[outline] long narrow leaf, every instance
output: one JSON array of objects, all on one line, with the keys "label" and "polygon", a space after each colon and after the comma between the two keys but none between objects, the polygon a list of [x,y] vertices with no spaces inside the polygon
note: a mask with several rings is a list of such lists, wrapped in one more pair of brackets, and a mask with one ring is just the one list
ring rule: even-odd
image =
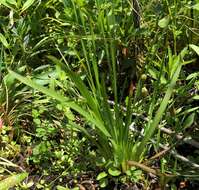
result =
[{"label": "long narrow leaf", "polygon": [[142,154],[143,154],[145,147],[147,143],[150,139],[154,132],[158,126],[159,122],[160,122],[168,104],[173,91],[175,85],[180,73],[182,65],[181,61],[183,54],[185,51],[186,50],[182,51],[180,55],[179,54],[179,59],[178,66],[173,76],[166,92],[164,97],[156,114],[154,119],[153,119],[152,123],[149,123],[148,127],[145,131],[145,134],[143,139],[137,149],[136,158],[139,161]]},{"label": "long narrow leaf", "polygon": [[36,0],[27,0],[24,4],[21,10],[21,13],[28,9],[35,1]]},{"label": "long narrow leaf", "polygon": [[89,121],[95,125],[104,135],[109,136],[111,136],[110,135],[103,124],[103,122],[98,119],[100,118],[97,118],[93,117],[93,113],[88,113],[90,112],[86,111],[79,106],[79,105],[58,93],[52,90],[37,84],[30,79],[22,76],[10,70],[9,69],[9,73],[11,73],[13,77],[14,77],[23,83],[37,90],[38,90],[43,93],[57,100],[66,106],[76,111],[84,117]]},{"label": "long narrow leaf", "polygon": [[24,172],[26,173],[23,173],[11,176],[1,181],[0,182],[0,190],[7,190],[13,187],[18,184],[28,176],[28,173]]},{"label": "long narrow leaf", "polygon": [[98,114],[99,117],[99,112],[96,105],[97,105],[96,102],[95,102],[93,97],[89,91],[86,86],[78,75],[72,71],[65,65],[59,61],[59,60],[52,56],[48,56],[48,58],[56,64],[62,67],[63,69],[67,74],[70,78],[71,79],[72,79],[78,89],[81,93],[82,96],[86,99],[88,104],[93,111]]},{"label": "long narrow leaf", "polygon": [[1,32],[0,35],[0,40],[5,47],[8,48],[10,47],[5,37]]}]

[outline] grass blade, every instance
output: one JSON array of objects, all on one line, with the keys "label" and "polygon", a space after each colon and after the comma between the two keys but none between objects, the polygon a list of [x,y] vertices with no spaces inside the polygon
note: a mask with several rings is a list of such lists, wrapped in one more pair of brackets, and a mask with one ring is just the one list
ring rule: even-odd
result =
[{"label": "grass blade", "polygon": [[49,89],[37,84],[30,79],[22,76],[10,70],[9,69],[9,73],[11,73],[13,77],[14,77],[23,83],[53,98],[57,100],[66,106],[76,111],[80,114],[86,119],[92,123],[106,136],[110,136],[109,132],[108,132],[103,123],[99,118],[95,116],[95,115],[91,110],[90,112],[86,111],[79,106],[79,105],[58,93],[53,90]]},{"label": "grass blade", "polygon": [[27,0],[24,4],[21,10],[21,14],[22,13],[30,7],[35,1],[36,0]]},{"label": "grass blade", "polygon": [[173,76],[166,92],[164,97],[156,114],[152,122],[149,123],[148,126],[145,131],[144,137],[137,149],[136,155],[136,159],[138,162],[141,158],[142,154],[143,154],[147,143],[150,139],[154,132],[158,126],[159,122],[160,122],[163,115],[166,109],[170,99],[175,85],[179,76],[181,70],[182,64],[182,62],[181,64],[183,54],[185,51],[185,50],[179,55],[179,59],[176,59],[180,62],[178,62],[178,66]]}]

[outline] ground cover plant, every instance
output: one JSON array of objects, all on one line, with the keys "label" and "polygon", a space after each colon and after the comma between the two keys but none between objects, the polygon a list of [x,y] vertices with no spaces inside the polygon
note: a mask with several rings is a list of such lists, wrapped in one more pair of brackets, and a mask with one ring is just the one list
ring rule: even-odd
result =
[{"label": "ground cover plant", "polygon": [[0,40],[1,44],[0,71],[0,167],[0,189],[81,189],[195,189],[199,188],[198,178],[199,162],[198,93],[199,86],[198,73],[199,40],[198,35],[199,2],[192,0],[172,1],[118,0],[59,0],[41,1],[29,0],[25,1],[4,0],[0,2]]}]

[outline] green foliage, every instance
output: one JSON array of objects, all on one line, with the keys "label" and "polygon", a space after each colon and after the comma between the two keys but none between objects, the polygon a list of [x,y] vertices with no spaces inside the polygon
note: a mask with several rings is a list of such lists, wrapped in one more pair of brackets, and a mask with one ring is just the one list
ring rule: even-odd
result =
[{"label": "green foliage", "polygon": [[193,44],[188,45],[199,55],[199,47]]},{"label": "green foliage", "polygon": [[[83,116],[94,125],[94,130],[96,126],[96,134],[99,139],[97,142],[92,137],[90,133],[83,128],[79,127],[85,134],[90,139],[98,146],[100,153],[109,163],[111,160],[116,167],[122,167],[123,173],[128,169],[127,160],[133,160],[140,161],[143,159],[142,155],[146,152],[145,147],[154,133],[163,115],[171,97],[173,89],[180,73],[184,55],[187,53],[185,49],[173,62],[173,68],[170,81],[164,97],[157,112],[151,123],[150,119],[146,128],[143,140],[135,142],[135,140],[130,138],[130,133],[129,126],[131,122],[131,118],[130,117],[133,111],[132,108],[131,98],[129,95],[129,110],[127,110],[126,120],[127,122],[123,124],[123,119],[125,117],[120,110],[118,103],[116,77],[115,57],[113,42],[110,47],[112,59],[109,66],[111,69],[111,74],[113,79],[113,83],[112,85],[115,105],[113,110],[109,105],[107,97],[107,89],[105,89],[105,85],[103,79],[101,80],[102,86],[99,85],[99,73],[96,67],[96,62],[93,60],[88,67],[88,72],[94,70],[94,77],[88,78],[89,82],[98,84],[96,87],[91,84],[90,91],[83,82],[83,80],[75,73],[69,69],[67,61],[65,62],[66,66],[54,57],[49,57],[56,65],[61,66],[68,76],[75,84],[75,85],[85,99],[88,111],[81,108],[78,104],[55,92],[55,91],[36,84],[32,80],[23,77],[11,71],[10,72],[12,75],[24,83],[54,98],[64,105],[76,111]],[[104,42],[108,53],[109,46]],[[89,55],[89,52],[85,52],[85,55]],[[82,46],[85,46],[82,41]],[[99,97],[95,95],[97,93]]]},{"label": "green foliage", "polygon": [[[120,189],[120,184],[147,184],[146,172],[153,171],[153,166],[159,167],[155,173],[159,175],[161,184],[165,186],[168,180],[165,176],[169,173],[173,174],[173,180],[179,176],[184,176],[185,169],[189,174],[186,163],[173,154],[176,150],[180,152],[180,144],[186,148],[186,142],[198,140],[198,103],[199,77],[197,63],[199,53],[198,46],[198,1],[144,0],[132,1],[72,0],[67,1],[4,0],[0,1],[0,121],[4,124],[0,124],[0,156],[17,163],[31,171],[30,175],[50,176],[47,181],[42,178],[33,184],[32,180],[26,183],[20,184],[17,188],[27,189],[34,186],[40,189],[74,189],[80,188],[82,183],[80,175],[84,176],[83,172],[95,171],[96,176],[92,176],[102,188],[110,188],[109,184],[115,183]],[[2,175],[6,175],[10,168],[18,165],[5,162],[1,169]],[[191,156],[183,155],[198,164],[198,153],[196,149]],[[169,147],[171,151],[161,155],[162,147]],[[169,135],[161,132],[162,127],[172,131]],[[138,163],[136,168],[129,165],[129,160]],[[194,176],[195,167],[189,176]],[[160,154],[156,159],[152,157]],[[71,175],[74,180],[68,179]]]},{"label": "green foliage", "polygon": [[1,181],[0,182],[0,186],[2,190],[6,190],[12,187],[13,187],[18,184],[28,176],[28,173],[22,173],[20,174],[14,175],[7,178]]},{"label": "green foliage", "polygon": [[168,26],[170,19],[167,15],[166,17],[162,18],[158,23],[158,25],[162,28],[164,28]]}]

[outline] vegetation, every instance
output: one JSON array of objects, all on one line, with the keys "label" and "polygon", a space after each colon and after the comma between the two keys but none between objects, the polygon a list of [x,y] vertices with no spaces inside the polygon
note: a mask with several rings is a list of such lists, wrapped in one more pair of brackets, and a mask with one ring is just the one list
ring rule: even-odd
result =
[{"label": "vegetation", "polygon": [[199,96],[199,74],[198,70],[199,42],[199,0],[155,0],[149,1],[139,0],[47,0],[38,1],[32,0],[0,0],[0,7],[0,145],[0,190],[12,188],[17,189],[55,189],[59,190],[76,189],[82,190],[89,189],[195,189],[199,188],[199,137],[199,108],[198,104]]}]

